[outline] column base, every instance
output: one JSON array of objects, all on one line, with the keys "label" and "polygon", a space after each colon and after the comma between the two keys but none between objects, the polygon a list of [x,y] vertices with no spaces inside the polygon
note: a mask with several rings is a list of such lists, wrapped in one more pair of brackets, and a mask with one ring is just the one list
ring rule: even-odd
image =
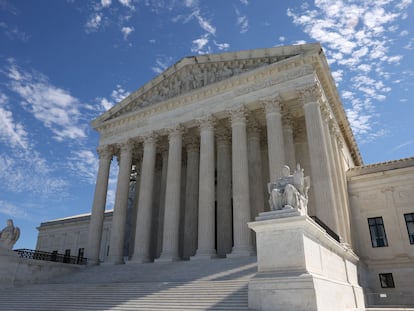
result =
[{"label": "column base", "polygon": [[158,258],[154,259],[154,263],[165,263],[172,262],[181,261],[181,257],[180,259],[178,256],[170,254],[165,254],[167,255],[160,254],[162,255]]},{"label": "column base", "polygon": [[139,257],[137,258],[132,258],[132,259],[125,262],[127,264],[132,264],[149,263],[153,261],[149,258],[145,258]]},{"label": "column base", "polygon": [[213,259],[218,257],[215,251],[203,252],[201,253],[197,251],[195,256],[191,256],[190,259],[191,260],[200,260]]},{"label": "column base", "polygon": [[226,258],[232,258],[245,257],[256,256],[256,252],[250,247],[233,247],[232,252],[226,255]]},{"label": "column base", "polygon": [[125,264],[125,262],[123,258],[112,258],[108,257],[107,260],[101,263],[103,265],[116,265]]}]

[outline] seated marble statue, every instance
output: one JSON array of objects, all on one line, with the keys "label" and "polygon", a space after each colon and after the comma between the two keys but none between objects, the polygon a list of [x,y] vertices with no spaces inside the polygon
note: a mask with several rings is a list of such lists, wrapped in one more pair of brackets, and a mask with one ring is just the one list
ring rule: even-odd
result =
[{"label": "seated marble statue", "polygon": [[307,209],[308,195],[308,191],[310,184],[310,178],[304,176],[304,170],[298,164],[295,172],[291,176],[289,166],[285,165],[282,169],[282,177],[276,181],[268,184],[269,202],[271,210],[293,209],[294,208],[301,209],[306,213]]},{"label": "seated marble statue", "polygon": [[14,226],[13,221],[12,219],[8,219],[7,222],[7,226],[1,231],[0,232],[0,247],[2,247],[11,250],[18,239],[19,239],[20,235],[20,230],[19,228]]}]

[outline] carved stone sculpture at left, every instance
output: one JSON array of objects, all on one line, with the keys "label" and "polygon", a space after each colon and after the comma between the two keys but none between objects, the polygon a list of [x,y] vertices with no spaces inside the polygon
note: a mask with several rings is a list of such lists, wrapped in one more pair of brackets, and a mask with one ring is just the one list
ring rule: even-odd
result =
[{"label": "carved stone sculpture at left", "polygon": [[20,236],[20,230],[19,228],[14,226],[12,218],[7,220],[7,225],[0,233],[0,247],[5,248],[11,250],[19,238]]}]

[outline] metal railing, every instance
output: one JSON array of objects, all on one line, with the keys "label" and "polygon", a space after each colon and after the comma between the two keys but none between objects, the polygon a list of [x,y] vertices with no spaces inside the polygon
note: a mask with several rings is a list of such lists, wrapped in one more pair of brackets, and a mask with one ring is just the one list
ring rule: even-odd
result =
[{"label": "metal railing", "polygon": [[331,229],[321,220],[315,216],[310,216],[315,222],[325,230],[328,235],[329,235],[338,242],[340,242],[340,237]]},{"label": "metal railing", "polygon": [[76,256],[70,256],[62,254],[58,254],[57,252],[51,252],[53,253],[48,252],[26,249],[18,249],[14,251],[17,252],[20,258],[24,258],[36,260],[39,260],[55,262],[84,265],[87,264],[87,258]]}]

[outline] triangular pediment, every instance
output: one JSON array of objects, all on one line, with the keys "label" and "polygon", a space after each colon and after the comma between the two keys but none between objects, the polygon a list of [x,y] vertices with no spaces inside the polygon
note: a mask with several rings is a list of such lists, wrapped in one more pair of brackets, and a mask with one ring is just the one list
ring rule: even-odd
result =
[{"label": "triangular pediment", "polygon": [[210,85],[256,69],[260,67],[267,66],[303,54],[313,51],[319,51],[321,48],[319,44],[304,44],[306,45],[284,46],[267,49],[262,49],[223,53],[219,54],[211,54],[188,57],[182,59],[116,105],[98,118],[93,123],[94,127],[105,122],[133,112],[190,92],[203,88]]}]

